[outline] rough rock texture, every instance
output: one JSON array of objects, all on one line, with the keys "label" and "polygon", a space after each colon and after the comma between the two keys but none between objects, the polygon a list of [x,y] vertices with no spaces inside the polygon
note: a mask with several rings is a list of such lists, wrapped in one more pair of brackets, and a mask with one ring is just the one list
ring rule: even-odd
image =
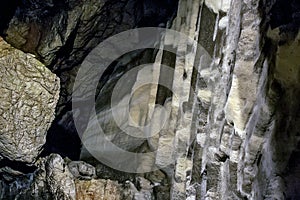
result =
[{"label": "rough rock texture", "polygon": [[[174,67],[173,79],[168,75],[169,82],[173,95],[168,93],[163,87],[144,87],[137,90],[132,86],[133,99],[140,96],[144,98],[138,105],[139,109],[135,109],[134,102],[129,107],[130,118],[142,125],[149,116],[158,120],[161,115],[153,117],[158,111],[150,112],[151,104],[158,102],[170,111],[168,123],[160,130],[159,135],[147,140],[147,148],[158,149],[155,157],[149,158],[147,163],[141,162],[137,170],[150,168],[154,166],[163,167],[167,164],[173,163],[162,170],[169,178],[170,196],[162,198],[181,199],[250,199],[277,198],[281,199],[288,196],[284,191],[285,184],[297,183],[296,179],[289,181],[280,178],[288,172],[289,155],[296,156],[292,152],[297,150],[296,143],[297,116],[293,114],[291,108],[297,110],[297,106],[291,103],[296,101],[290,97],[289,91],[293,91],[293,96],[297,96],[298,69],[293,67],[297,60],[297,39],[294,31],[287,32],[283,23],[280,27],[269,27],[274,22],[263,16],[273,16],[278,14],[275,8],[279,2],[235,1],[192,1],[179,1],[177,16],[173,21],[171,28],[186,34],[199,43],[195,46],[186,42],[178,42],[178,38],[166,35],[160,44],[166,49],[169,44],[179,53],[174,56],[158,51],[155,62]],[[119,132],[109,127],[110,132],[118,135],[117,140],[112,140],[116,144],[125,143],[122,147],[128,150],[128,144],[136,148],[138,144],[126,138],[122,140]],[[141,70],[136,76],[136,82],[152,77],[160,77],[152,80],[164,80],[164,71],[147,72],[148,76],[144,78]],[[103,101],[98,101],[102,106],[98,108],[99,122],[105,122],[105,117],[112,118],[106,111],[102,111]],[[275,138],[286,137],[282,130],[288,131],[289,148],[282,147],[285,143]],[[297,23],[290,22],[289,26],[299,27]],[[289,190],[294,192],[296,186],[290,185]],[[278,135],[277,126],[281,127],[281,136]],[[155,125],[151,124],[150,132],[154,132]],[[293,163],[293,171],[297,172],[297,165]],[[286,107],[284,102],[291,102],[290,107]],[[288,116],[291,121],[287,125],[285,121]],[[167,98],[171,98],[170,103],[164,104]],[[283,90],[288,95],[281,98]],[[118,159],[119,163],[125,165],[127,161],[123,162]],[[158,94],[155,98],[149,94]],[[295,11],[294,16],[299,12]],[[288,110],[283,111],[283,107]]]},{"label": "rough rock texture", "polygon": [[0,101],[0,158],[4,157],[11,160],[32,163],[40,153],[42,145],[46,142],[46,133],[54,118],[55,112],[55,107],[59,97],[59,80],[56,75],[52,73],[32,55],[23,53],[23,52],[12,47],[1,38],[0,39],[0,90],[1,94]]},{"label": "rough rock texture", "polygon": [[[193,148],[193,169],[191,175],[191,180],[187,185],[189,199],[298,199],[298,193],[295,189],[299,179],[288,180],[289,174],[294,174],[297,178],[297,162],[294,157],[298,149],[297,131],[299,116],[294,113],[299,107],[296,99],[298,95],[298,67],[294,68],[294,61],[299,59],[295,54],[299,45],[295,45],[298,40],[296,36],[299,28],[299,23],[292,20],[272,28],[268,25],[274,23],[272,17],[276,16],[280,17],[280,11],[276,8],[281,1],[266,2],[250,1],[238,1],[232,0],[230,8],[226,9],[221,6],[217,12],[211,1],[205,1],[206,5],[202,7],[200,23],[200,38],[198,42],[211,52],[212,62],[208,69],[200,69],[200,78],[205,81],[198,81],[200,91],[197,92],[199,100],[198,108],[200,112],[196,119],[196,138]],[[294,12],[289,14],[295,19],[299,12],[299,5],[294,1],[292,5]],[[211,29],[205,26],[201,32],[201,24],[207,24],[215,21],[215,25],[211,25]],[[223,25],[224,21],[228,22],[225,31]],[[265,16],[272,16],[270,22]],[[290,29],[285,28],[288,23]],[[292,170],[288,167],[292,165]]]},{"label": "rough rock texture", "polygon": [[[61,83],[61,89],[59,102],[56,111],[56,117],[49,131],[45,148],[45,153],[48,154],[53,152],[62,154],[73,159],[78,159],[79,155],[80,142],[74,124],[72,114],[71,102],[74,80],[81,63],[87,54],[96,46],[105,39],[122,31],[142,26],[166,26],[167,22],[175,12],[177,1],[168,1],[164,2],[148,0],[130,0],[126,1],[110,0],[90,0],[86,1],[68,0],[58,1],[52,0],[42,1],[29,1],[15,2],[11,4],[6,12],[7,16],[3,16],[3,24],[7,23],[2,30],[4,37],[9,43],[25,52],[29,52],[33,54],[50,69],[59,76]],[[115,75],[108,75],[102,82],[106,82],[109,78],[113,79]],[[65,144],[66,139],[71,144],[67,147]],[[14,8],[15,14],[10,14]]]},{"label": "rough rock texture", "polygon": [[[63,160],[62,157],[56,154],[51,154],[51,155],[38,161],[38,168],[34,173],[26,175],[21,175],[13,181],[8,184],[2,181],[0,183],[0,199],[17,199],[21,200],[25,199],[48,200],[85,200],[94,199],[117,200],[126,200],[137,199],[153,200],[153,187],[149,181],[141,177],[136,178],[136,186],[132,182],[128,180],[123,184],[121,184],[116,181],[101,179],[97,178],[94,173],[93,176],[87,175],[87,173],[91,167],[89,164],[82,162],[72,162],[68,164],[69,160]],[[80,167],[80,172],[84,174],[84,178],[78,177],[78,173],[72,169],[75,164]],[[89,180],[82,180],[89,176],[90,176]]]},{"label": "rough rock texture", "polygon": [[[54,124],[48,134],[47,153],[55,152],[75,158],[80,153],[82,161],[72,161],[55,154],[40,158],[35,164],[37,168],[28,173],[17,168],[3,164],[0,170],[0,199],[170,199],[174,200],[221,199],[299,199],[300,176],[299,143],[300,118],[299,113],[300,84],[299,51],[300,4],[298,0],[179,0],[176,18],[166,7],[173,5],[169,0],[166,4],[155,1],[90,1],[32,1],[20,3],[15,14],[11,14],[12,5],[8,12],[10,17],[0,17],[8,23],[0,26],[4,31],[6,40],[23,51],[31,52],[62,78],[61,98]],[[137,164],[131,173],[121,172],[106,166],[93,157],[84,146],[81,150],[75,140],[66,144],[65,138],[75,139],[67,134],[76,133],[72,119],[70,101],[74,79],[82,61],[92,48],[109,36],[121,31],[138,26],[160,25],[180,32],[192,38],[195,42],[169,34],[163,34],[157,41],[155,50],[140,50],[124,55],[111,64],[99,82],[96,97],[96,118],[104,128],[107,138],[122,149],[130,152],[149,153],[140,160],[122,158],[108,148],[101,149],[119,166],[125,167]],[[120,108],[118,115],[126,118],[121,124],[125,130],[121,128],[113,118],[110,97],[121,76],[127,80],[126,91],[121,90],[119,102]],[[141,68],[129,79],[126,73],[136,66],[147,63],[155,63],[153,70]],[[154,136],[146,138],[133,137],[137,129],[126,129],[137,125],[147,127],[138,133]],[[87,144],[94,145],[98,142],[87,137],[83,140]],[[84,131],[91,134],[96,133],[91,124]],[[163,65],[169,66],[173,72],[164,70]],[[138,87],[144,81],[153,83]],[[164,82],[167,86],[163,87],[156,84]],[[42,20],[49,20],[47,27]],[[175,54],[165,50],[172,49]]]},{"label": "rough rock texture", "polygon": [[40,160],[37,164],[38,166],[38,170],[31,174],[20,176],[14,181],[9,184],[2,184],[2,190],[1,197],[4,199],[55,199],[59,199],[68,200],[75,199],[76,196],[75,183],[72,175],[65,164],[63,159],[58,155],[53,154],[48,157]]},{"label": "rough rock texture", "polygon": [[118,200],[122,199],[121,193],[121,189],[120,185],[115,182],[108,180],[94,180],[90,181],[77,181],[76,184],[76,191],[77,199],[80,200],[84,200],[103,199],[107,199]]},{"label": "rough rock texture", "polygon": [[79,179],[91,179],[95,177],[96,175],[96,170],[93,166],[86,163],[82,161],[71,161],[68,165],[69,169],[73,175],[74,176]]}]

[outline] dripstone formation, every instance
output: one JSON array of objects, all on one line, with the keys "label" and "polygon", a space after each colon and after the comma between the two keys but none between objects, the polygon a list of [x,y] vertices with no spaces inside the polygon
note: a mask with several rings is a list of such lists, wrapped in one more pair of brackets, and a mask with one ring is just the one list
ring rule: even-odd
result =
[{"label": "dripstone formation", "polygon": [[[82,1],[68,0],[24,1],[12,0],[0,13],[0,154],[0,199],[38,199],[76,200],[99,199],[171,200],[266,199],[300,199],[300,103],[300,56],[300,3],[296,0],[184,0],[173,1],[139,0],[92,0]],[[124,31],[142,27],[153,27],[166,28],[181,33],[186,37],[178,37],[169,31],[162,31],[155,41],[139,41],[147,43],[153,42],[153,48],[139,49],[125,53],[108,65],[95,87],[94,101],[95,116],[89,116],[90,110],[77,110],[72,103],[76,77],[80,69],[97,58],[89,56],[92,50],[108,38]],[[113,162],[124,168],[134,164],[131,172],[114,169],[95,157],[88,147],[98,143],[90,135],[95,133],[94,124],[88,120],[99,121],[107,140],[125,151],[146,154],[142,159],[128,160],[110,156]],[[117,121],[112,104],[120,106],[117,113],[121,120]],[[100,148],[103,154],[114,155],[109,148]],[[114,103],[113,94],[119,86],[118,101]],[[89,104],[84,98],[78,98],[81,105]],[[74,124],[76,120],[82,122],[80,128]],[[149,63],[154,68],[140,67]],[[144,137],[134,137],[136,132]],[[143,38],[140,34],[135,38]]]}]

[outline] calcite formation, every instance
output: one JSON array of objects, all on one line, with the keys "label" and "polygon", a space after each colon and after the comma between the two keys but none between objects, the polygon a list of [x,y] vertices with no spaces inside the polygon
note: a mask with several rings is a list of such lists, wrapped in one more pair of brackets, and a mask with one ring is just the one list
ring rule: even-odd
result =
[{"label": "calcite formation", "polygon": [[[12,115],[1,115],[0,154],[5,162],[0,162],[0,199],[146,199],[171,200],[255,199],[299,199],[300,175],[299,110],[300,84],[299,51],[300,3],[296,0],[180,0],[176,3],[152,1],[79,1],[66,0],[59,3],[52,1],[23,3],[11,18],[1,17],[9,22],[0,26],[7,41],[23,51],[32,53],[63,80],[59,103],[46,146],[46,151],[39,160],[33,163],[45,141],[45,133],[52,121],[59,88],[57,78],[32,56],[15,49],[0,40],[0,63],[4,65],[0,70],[2,84],[1,88],[7,96],[1,96],[1,110]],[[91,50],[107,38],[121,31],[144,26],[166,27],[185,36],[177,38],[173,31],[162,33],[155,42],[153,49],[139,49],[121,56],[108,66],[95,89],[95,116],[84,115],[77,108],[72,111],[71,100],[75,78],[84,58],[91,62],[98,59],[88,56]],[[104,160],[96,159],[89,147],[104,144],[89,136],[98,133],[94,126],[96,122],[100,124],[107,139],[125,152],[145,154],[140,158],[124,157],[114,149],[101,147],[101,153],[108,156],[113,165],[106,166]],[[74,128],[74,116],[85,122],[90,119],[92,123]],[[79,129],[85,146],[80,148],[74,136]],[[49,26],[44,29],[44,23],[33,16],[39,16],[50,21]],[[23,171],[18,165],[31,163],[35,167]],[[117,117],[113,114],[114,106],[118,106]],[[117,101],[111,98],[117,90]],[[150,68],[140,66],[150,64]],[[132,69],[137,70],[130,75]],[[82,101],[83,105],[90,103]],[[90,89],[85,87],[77,89]]]}]

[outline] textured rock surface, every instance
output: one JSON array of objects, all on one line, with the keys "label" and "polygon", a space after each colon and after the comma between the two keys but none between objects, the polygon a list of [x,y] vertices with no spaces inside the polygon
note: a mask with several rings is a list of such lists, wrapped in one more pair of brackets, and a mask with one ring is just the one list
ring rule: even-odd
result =
[{"label": "textured rock surface", "polygon": [[55,111],[55,107],[59,97],[59,80],[56,75],[52,73],[41,63],[35,59],[33,55],[23,53],[22,51],[15,49],[8,44],[0,37],[0,90],[1,94],[0,101],[0,155],[11,160],[20,161],[30,163],[34,161],[41,151],[41,147],[46,141],[46,133],[54,118]]},{"label": "textured rock surface", "polygon": [[[154,196],[152,191],[153,186],[148,180],[141,177],[138,177],[135,184],[128,180],[122,184],[112,180],[99,179],[94,173],[92,177],[89,172],[94,171],[86,168],[93,169],[89,164],[82,162],[72,162],[68,164],[69,161],[61,159],[63,158],[56,154],[51,154],[51,155],[38,161],[38,168],[34,173],[26,175],[21,175],[15,180],[9,183],[1,181],[0,184],[0,199],[34,199],[38,200],[42,199],[49,200],[83,200],[96,199],[119,200],[143,199],[148,200],[152,200]],[[85,177],[79,177],[76,170],[74,174],[74,165],[80,166],[78,169]],[[90,180],[82,180],[87,178],[88,175]]]},{"label": "textured rock surface", "polygon": [[[176,17],[171,18],[172,11],[165,8],[172,5],[169,1],[165,4],[154,1],[89,1],[84,2],[66,1],[32,1],[21,4],[14,16],[10,9],[7,17],[0,18],[9,22],[0,26],[4,31],[6,40],[23,51],[31,52],[62,78],[61,98],[54,124],[49,132],[48,152],[55,152],[76,157],[74,151],[81,151],[81,156],[88,164],[82,161],[71,161],[54,154],[38,159],[34,173],[28,174],[11,164],[1,164],[0,198],[5,199],[168,199],[176,200],[221,199],[299,199],[300,176],[299,143],[300,118],[299,113],[300,84],[299,51],[300,3],[296,0],[204,0],[179,0]],[[166,22],[170,28],[185,34],[198,42],[193,44],[167,34],[157,41],[157,50],[139,50],[122,56],[110,66],[98,84],[96,100],[97,117],[111,142],[128,151],[145,153],[158,151],[141,160],[130,160],[116,156],[111,156],[112,160],[122,166],[126,166],[137,163],[136,171],[148,171],[157,167],[164,167],[153,172],[136,174],[114,170],[93,158],[84,148],[79,149],[79,145],[72,141],[66,145],[65,138],[72,138],[67,135],[76,133],[72,119],[70,105],[73,82],[81,62],[91,49],[104,39],[123,30],[138,26],[158,25]],[[149,125],[141,134],[157,134],[148,138],[136,138],[121,129],[113,118],[110,106],[112,91],[119,79],[134,67],[146,63],[154,63],[158,66],[153,70],[141,69],[128,80],[125,91],[121,92],[119,116],[125,116],[124,127]],[[172,90],[153,84],[137,87],[142,81],[158,83],[165,82]],[[167,65],[173,69],[172,73],[167,73],[160,64]],[[109,148],[104,149],[109,155],[118,155]],[[85,133],[93,133],[93,127],[89,126]],[[50,20],[49,26],[45,27],[43,20]],[[162,50],[172,48],[175,54]],[[91,141],[86,142],[94,145],[97,141]],[[160,127],[166,117],[168,121]],[[130,103],[124,104],[131,97]]]},{"label": "textured rock surface", "polygon": [[[37,0],[17,2],[13,1],[12,5],[3,14],[7,13],[7,16],[3,16],[3,24],[8,23],[4,26],[3,33],[4,37],[9,43],[25,52],[29,52],[33,54],[50,69],[59,76],[61,83],[61,89],[59,102],[56,111],[56,117],[50,129],[47,137],[46,154],[53,152],[68,156],[74,159],[78,159],[79,155],[80,142],[74,125],[71,108],[71,98],[74,80],[81,63],[87,54],[96,46],[105,39],[118,33],[133,28],[143,26],[165,26],[167,22],[175,12],[177,1],[169,1],[131,0],[127,1],[105,0],[91,0],[85,1],[69,0],[57,1],[49,0],[41,2]],[[109,74],[101,80],[105,83],[109,79],[114,79],[116,74]],[[65,143],[66,139],[71,145],[66,147]],[[13,16],[11,13],[15,7],[15,13]]]},{"label": "textured rock surface", "polygon": [[77,199],[80,200],[84,200],[103,199],[107,199],[118,200],[122,199],[121,189],[120,185],[115,182],[108,180],[92,180],[90,181],[77,181],[76,184],[76,189]]},{"label": "textured rock surface", "polygon": [[[167,168],[162,169],[169,179],[170,199],[243,199],[284,198],[284,181],[280,177],[287,173],[288,157],[293,151],[297,152],[295,130],[287,139],[291,147],[283,148],[284,143],[278,142],[277,125],[279,121],[288,127],[297,127],[297,124],[289,125],[285,123],[278,113],[283,112],[280,101],[287,102],[293,102],[292,97],[281,97],[281,92],[295,91],[293,96],[297,96],[298,69],[294,67],[298,59],[293,52],[297,52],[297,39],[294,32],[285,32],[280,27],[270,30],[269,21],[261,15],[279,15],[271,8],[276,2],[238,1],[194,1],[179,1],[177,16],[173,22],[172,29],[185,33],[198,42],[198,46],[188,47],[188,43],[178,43],[177,39],[167,35],[161,42],[161,46],[173,45],[177,52],[182,53],[174,57],[158,52],[155,61],[174,67],[174,78],[169,78],[173,94],[169,94],[162,88],[152,88],[158,95],[163,93],[164,98],[157,96],[155,101],[164,104],[165,99],[171,97],[169,105],[170,115],[168,123],[160,132],[158,137],[147,140],[148,146],[157,149],[157,153],[150,165],[163,166],[174,159],[173,163]],[[146,94],[152,89],[143,87],[143,96],[145,104],[139,104],[138,112],[131,106],[134,120],[144,122],[147,116],[139,114],[151,104],[151,98]],[[292,121],[297,121],[297,117],[288,111],[286,115],[290,116]],[[155,76],[164,76],[163,72],[158,72]],[[286,152],[286,159],[279,155]],[[293,170],[297,171],[297,165],[293,164]],[[292,192],[296,186],[288,186]],[[147,167],[142,161],[140,168]],[[207,52],[201,51],[200,47],[204,48]],[[135,97],[139,95],[140,90],[136,92]],[[150,78],[155,74],[148,73]],[[137,74],[136,83],[139,79],[139,74]],[[271,145],[278,145],[275,149]]]},{"label": "textured rock surface", "polygon": [[14,181],[10,183],[6,183],[2,182],[2,191],[1,195],[2,199],[60,199],[67,200],[76,199],[76,195],[75,184],[73,176],[70,172],[65,164],[63,159],[58,155],[53,154],[48,157],[39,160],[37,165],[39,167],[34,173],[22,176],[21,176]]},{"label": "textured rock surface", "polygon": [[86,163],[82,161],[71,161],[68,165],[69,169],[73,175],[75,177],[79,179],[91,179],[95,177],[96,175],[96,170],[93,166]]}]

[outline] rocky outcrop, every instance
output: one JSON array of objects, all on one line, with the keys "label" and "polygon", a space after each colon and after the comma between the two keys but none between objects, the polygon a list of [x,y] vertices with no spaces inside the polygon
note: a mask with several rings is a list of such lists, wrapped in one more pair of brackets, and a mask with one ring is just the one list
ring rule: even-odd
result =
[{"label": "rocky outcrop", "polygon": [[[101,42],[111,36],[123,31],[142,26],[166,26],[167,21],[175,14],[177,1],[168,1],[164,2],[144,0],[115,1],[105,0],[97,1],[99,0],[80,1],[70,0],[57,1],[49,0],[41,2],[39,1],[28,1],[16,2],[14,0],[7,10],[7,15],[3,17],[3,24],[7,23],[2,30],[5,40],[20,50],[34,54],[38,59],[59,76],[61,83],[60,97],[56,111],[56,117],[49,131],[45,148],[45,153],[48,154],[52,152],[59,153],[77,160],[79,156],[80,141],[73,121],[71,103],[74,81],[81,63],[85,57],[94,48]],[[114,75],[109,75],[101,81],[105,81]],[[66,148],[65,142],[61,141],[69,141],[70,145]],[[11,14],[13,9],[15,9],[15,14]]]},{"label": "rocky outcrop", "polygon": [[[27,95],[23,107],[13,107],[15,103],[5,104],[7,99],[13,100],[17,98],[3,98],[3,107],[19,113],[11,120],[14,125],[20,118],[21,131],[4,132],[0,137],[0,142],[4,141],[1,155],[7,159],[20,162],[1,165],[0,198],[8,199],[180,199],[299,199],[300,176],[299,143],[299,104],[297,100],[300,96],[299,59],[299,21],[300,6],[297,0],[260,0],[179,0],[176,17],[171,13],[175,8],[166,9],[174,3],[153,1],[88,1],[83,2],[67,1],[22,2],[11,19],[0,17],[10,22],[0,26],[4,31],[6,40],[23,51],[32,53],[62,78],[60,103],[57,107],[56,118],[48,134],[46,150],[39,160],[33,163],[44,140],[35,140],[26,130],[32,126],[43,138],[52,118],[53,110],[47,112],[43,118],[30,117],[30,121],[18,117],[31,111],[21,109],[36,103],[44,109],[54,109],[58,88],[55,76],[43,68],[33,66],[43,66],[29,55],[13,49],[3,42],[5,49],[10,49],[27,62],[25,71],[16,64],[16,71],[4,66],[2,70],[11,81],[3,81],[3,85],[17,81],[9,86],[10,91],[27,91],[25,86],[46,85],[40,90],[49,95],[27,102]],[[96,57],[97,45],[108,37],[125,30],[135,27],[155,25],[172,29],[167,31],[148,29],[144,32],[134,32],[142,44],[153,49],[140,49],[118,56],[104,71],[99,82],[88,82],[89,87],[73,87],[79,68],[93,69],[88,66],[103,57],[110,58],[115,52],[113,47]],[[8,133],[35,144],[20,151]],[[26,162],[36,166],[29,173],[13,166]],[[85,99],[95,88],[95,105]],[[130,35],[115,46],[122,50],[130,39]],[[72,114],[78,117],[81,127],[75,127]],[[73,136],[79,131],[83,146]],[[71,97],[74,92],[76,103],[72,110]],[[83,96],[76,96],[78,90],[87,91]],[[3,62],[9,64],[12,58],[4,57]],[[76,161],[61,157],[53,152],[70,157]],[[39,79],[39,75],[47,72],[49,75]],[[48,86],[48,78],[55,86]],[[99,137],[99,126],[104,134]],[[88,112],[95,108],[94,116]],[[52,102],[51,107],[46,106],[48,101]],[[87,77],[92,79],[96,72]],[[49,24],[45,26],[44,20],[48,20]],[[79,153],[81,161],[76,160]],[[81,104],[83,109],[75,106]]]},{"label": "rocky outcrop", "polygon": [[75,178],[82,179],[91,179],[96,177],[96,171],[95,167],[86,163],[82,161],[70,161],[72,162],[68,163],[68,167],[71,172]]},{"label": "rocky outcrop", "polygon": [[[288,21],[289,27],[293,27],[292,31],[288,32],[284,23],[275,29],[269,28],[269,22],[264,16],[270,16],[281,15],[271,8],[273,2],[237,1],[232,0],[230,8],[226,2],[218,6],[210,1],[206,1],[202,8],[200,23],[199,42],[212,55],[212,62],[207,69],[200,68],[199,84],[196,90],[199,100],[197,108],[200,112],[196,119],[196,138],[193,148],[191,179],[186,186],[190,198],[203,199],[283,199],[288,198],[297,199],[298,195],[295,189],[296,178],[291,182],[287,181],[286,174],[296,174],[297,165],[293,157],[298,150],[297,145],[297,131],[293,128],[298,126],[294,123],[300,119],[293,113],[291,107],[297,108],[291,105],[294,97],[298,95],[297,83],[299,78],[293,67],[293,60],[297,59],[293,52],[297,52],[295,44],[297,37],[294,31],[298,32],[299,23]],[[201,32],[201,26],[206,25],[214,20],[216,25],[206,26]],[[228,23],[225,32],[223,25],[224,20]],[[288,171],[292,161],[293,172]],[[290,62],[281,62],[282,57]],[[294,4],[293,10],[300,9]],[[294,82],[290,86],[286,86],[290,81]],[[290,52],[290,57],[283,52]],[[290,108],[285,102],[290,102]],[[295,17],[297,13],[290,13]],[[287,193],[285,187],[290,188]],[[274,2],[276,7],[279,2]],[[207,29],[212,31],[207,33]],[[281,71],[283,67],[285,72]]]},{"label": "rocky outcrop", "polygon": [[[295,18],[298,12],[292,13],[293,17],[291,21],[287,22],[291,30],[286,29],[286,23],[275,27],[269,25],[274,22],[264,16],[280,15],[275,8],[279,2],[233,1],[212,2],[188,1],[180,1],[176,19],[173,22],[173,29],[186,34],[199,43],[195,46],[187,42],[178,43],[178,38],[166,35],[161,41],[162,49],[168,49],[168,45],[172,45],[179,54],[172,58],[168,54],[158,53],[155,61],[173,67],[173,75],[169,76],[170,84],[173,94],[168,94],[164,88],[144,88],[143,93],[147,105],[137,104],[144,115],[137,111],[130,105],[127,118],[136,118],[144,123],[154,112],[149,111],[149,105],[153,102],[148,94],[164,94],[156,97],[155,103],[160,102],[164,105],[166,98],[172,98],[167,107],[170,109],[168,121],[164,128],[160,129],[159,135],[147,140],[147,145],[157,150],[155,156],[148,159],[148,164],[140,162],[138,169],[156,166],[167,168],[160,169],[169,177],[170,199],[272,199],[297,198],[296,186],[298,183],[297,178],[290,179],[292,173],[297,177],[297,165],[294,161],[298,151],[297,124],[298,118],[296,114],[297,105],[292,103],[298,94],[298,69],[293,66],[298,59],[294,52],[297,52],[297,33],[299,25]],[[156,80],[162,81],[166,72],[162,70],[157,72],[148,73],[148,78],[157,76],[161,78]],[[136,76],[137,83],[142,70]],[[295,3],[293,10],[299,9]],[[139,93],[131,96],[136,98]]]},{"label": "rocky outcrop", "polygon": [[[16,180],[8,184],[4,182],[0,182],[0,199],[17,199],[21,200],[23,199],[68,200],[78,199],[79,200],[97,199],[120,200],[142,199],[149,200],[153,199],[153,185],[147,179],[137,176],[135,184],[128,180],[122,184],[112,180],[106,179],[100,179],[92,172],[94,168],[90,165],[81,161],[82,162],[72,162],[62,159],[62,157],[56,154],[51,154],[51,155],[38,161],[38,170],[31,174],[19,176]],[[78,171],[85,176],[80,178],[78,175]],[[73,169],[75,165],[79,166],[77,171]]]},{"label": "rocky outcrop", "polygon": [[5,158],[14,161],[19,161],[27,163],[31,163],[35,161],[46,141],[46,134],[55,116],[55,107],[59,97],[59,88],[60,90],[59,80],[56,75],[52,73],[32,55],[23,53],[23,52],[12,47],[0,37],[0,73],[1,79],[0,88],[1,92],[0,103],[0,159]]}]

